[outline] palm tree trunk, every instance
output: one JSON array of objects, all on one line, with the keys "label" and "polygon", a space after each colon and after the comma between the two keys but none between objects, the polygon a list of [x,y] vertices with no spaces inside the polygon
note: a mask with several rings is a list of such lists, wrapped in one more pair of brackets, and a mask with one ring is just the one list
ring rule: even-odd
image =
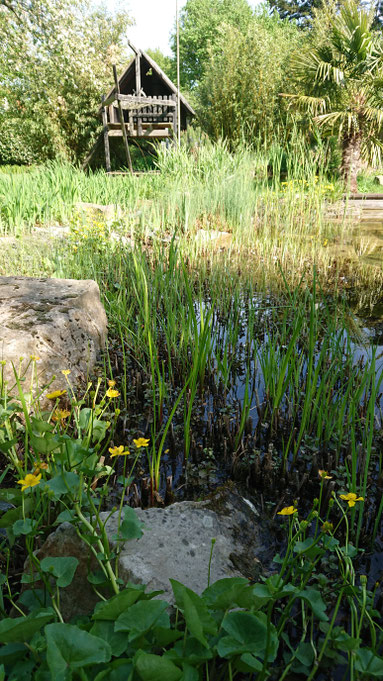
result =
[{"label": "palm tree trunk", "polygon": [[361,158],[361,146],[362,136],[360,133],[349,136],[345,135],[343,139],[341,174],[345,182],[346,189],[353,193],[357,193],[357,176],[361,168],[362,163]]}]

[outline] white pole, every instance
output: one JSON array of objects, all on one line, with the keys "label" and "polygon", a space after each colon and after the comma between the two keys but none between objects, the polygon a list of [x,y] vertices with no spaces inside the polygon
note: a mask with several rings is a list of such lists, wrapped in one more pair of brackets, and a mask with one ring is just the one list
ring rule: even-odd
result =
[{"label": "white pole", "polygon": [[178,145],[180,145],[181,123],[180,96],[180,56],[179,33],[179,19],[178,4],[178,0],[176,0],[176,49],[177,71],[177,137]]}]

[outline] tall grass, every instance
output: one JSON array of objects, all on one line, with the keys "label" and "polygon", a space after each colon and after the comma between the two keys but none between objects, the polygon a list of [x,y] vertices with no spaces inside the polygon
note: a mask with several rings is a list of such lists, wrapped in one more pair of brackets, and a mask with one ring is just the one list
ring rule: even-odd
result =
[{"label": "tall grass", "polygon": [[[98,280],[109,319],[111,339],[119,344],[109,364],[119,379],[127,423],[132,400],[145,414],[153,445],[147,458],[153,491],[163,486],[161,462],[166,447],[177,458],[199,464],[206,448],[213,452],[216,463],[255,488],[297,494],[307,479],[315,487],[319,468],[331,470],[335,481],[362,496],[368,496],[369,477],[380,465],[374,445],[378,434],[377,405],[382,376],[374,362],[356,363],[348,313],[336,291],[331,303],[326,299],[329,289],[338,287],[343,265],[325,242],[347,239],[346,223],[329,223],[323,209],[324,195],[336,196],[320,169],[320,158],[309,158],[304,147],[295,145],[290,157],[280,146],[251,152],[244,147],[231,154],[224,144],[203,144],[192,149],[182,148],[158,153],[159,174],[146,177],[108,177],[102,172],[86,175],[71,166],[52,165],[31,170],[27,175],[0,175],[0,193],[4,198],[1,215],[3,230],[25,230],[25,225],[67,219],[81,227],[64,242],[47,248],[55,276]],[[126,212],[105,228],[109,239],[98,240],[97,233],[81,231],[83,217],[74,217],[74,207],[77,201],[119,204]],[[222,253],[212,243],[194,238],[200,229],[226,232],[233,237],[229,248]],[[21,248],[14,267],[26,274],[45,264],[29,262]],[[365,529],[362,504],[355,520],[357,542]],[[12,261],[1,255],[8,274],[12,273]],[[111,234],[131,239],[129,245]],[[362,284],[365,269],[357,272]],[[377,516],[383,512],[378,503]]]}]

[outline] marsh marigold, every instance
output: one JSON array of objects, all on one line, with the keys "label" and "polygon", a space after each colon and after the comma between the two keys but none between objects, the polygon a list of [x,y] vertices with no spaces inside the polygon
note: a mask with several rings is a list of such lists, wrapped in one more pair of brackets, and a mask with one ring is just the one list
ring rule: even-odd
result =
[{"label": "marsh marigold", "polygon": [[115,398],[119,397],[120,394],[118,390],[110,388],[108,388],[108,389],[106,392],[106,396],[110,398]]},{"label": "marsh marigold", "polygon": [[37,475],[33,473],[29,474],[27,474],[24,479],[17,481],[17,484],[22,485],[21,489],[22,493],[25,489],[32,487],[33,487],[39,484],[41,479],[41,473]]},{"label": "marsh marigold", "polygon": [[340,497],[343,500],[347,501],[349,506],[349,507],[353,507],[357,501],[364,501],[364,497],[358,497],[357,494],[353,493],[349,493],[345,494],[341,494]]},{"label": "marsh marigold", "polygon": [[108,449],[111,455],[111,458],[118,456],[126,456],[130,455],[130,454],[129,450],[125,450],[123,445],[119,446],[116,446]]},{"label": "marsh marigold", "polygon": [[278,515],[287,516],[292,515],[297,512],[297,510],[294,506],[290,506],[288,507],[284,507],[282,510],[277,513]]},{"label": "marsh marigold", "polygon": [[137,439],[133,439],[133,442],[136,447],[136,448],[147,447],[149,444],[150,440],[146,438],[141,438],[143,437]]}]

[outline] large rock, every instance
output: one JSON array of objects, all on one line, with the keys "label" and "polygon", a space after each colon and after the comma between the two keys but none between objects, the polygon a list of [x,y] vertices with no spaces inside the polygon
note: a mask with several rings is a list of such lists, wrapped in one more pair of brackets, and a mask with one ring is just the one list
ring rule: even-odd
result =
[{"label": "large rock", "polygon": [[[119,576],[125,582],[146,584],[150,590],[164,590],[162,598],[173,604],[174,600],[169,579],[174,578],[200,594],[208,585],[208,570],[213,538],[215,541],[212,555],[210,583],[226,577],[243,575],[255,579],[260,573],[260,562],[257,556],[262,549],[259,526],[259,517],[255,508],[235,492],[225,490],[210,500],[202,502],[178,502],[166,508],[137,509],[136,513],[146,528],[141,539],[124,542],[119,557]],[[73,526],[65,522],[51,534],[36,555],[41,560],[47,556],[74,556],[80,561],[72,584],[61,591],[60,606],[64,617],[67,621],[76,615],[92,612],[97,598],[86,577],[88,569],[94,570],[98,568],[86,547],[79,539]],[[106,529],[109,540],[115,535],[118,521],[118,511],[107,520]],[[105,519],[108,514],[101,514]]]},{"label": "large rock", "polygon": [[[36,371],[39,386],[50,383],[49,391],[65,387],[65,380],[60,370],[71,369],[71,381],[75,382],[80,379],[85,379],[94,365],[100,349],[104,346],[107,332],[107,322],[97,283],[91,280],[76,280],[17,277],[0,277],[0,360],[5,360],[4,375],[10,387],[15,383],[12,362],[18,370],[20,363],[20,357],[24,358],[21,363],[22,373],[29,364],[23,384],[24,391],[29,391],[32,368],[31,356],[37,356]],[[51,383],[53,375],[58,377]]]}]

